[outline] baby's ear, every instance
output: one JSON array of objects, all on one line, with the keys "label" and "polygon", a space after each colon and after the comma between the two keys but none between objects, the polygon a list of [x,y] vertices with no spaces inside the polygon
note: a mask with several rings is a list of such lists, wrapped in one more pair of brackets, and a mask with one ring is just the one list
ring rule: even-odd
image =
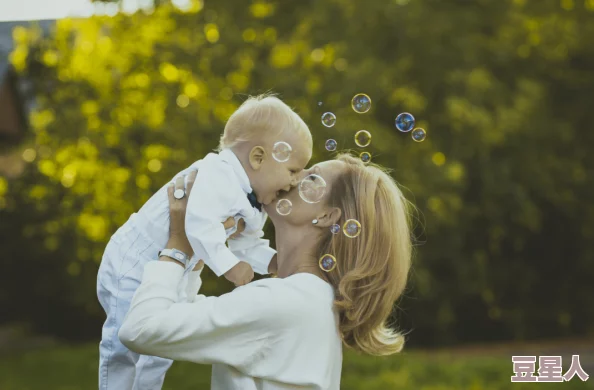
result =
[{"label": "baby's ear", "polygon": [[261,146],[256,146],[251,149],[249,156],[249,163],[252,169],[256,170],[260,169],[263,163],[266,154],[264,148]]}]

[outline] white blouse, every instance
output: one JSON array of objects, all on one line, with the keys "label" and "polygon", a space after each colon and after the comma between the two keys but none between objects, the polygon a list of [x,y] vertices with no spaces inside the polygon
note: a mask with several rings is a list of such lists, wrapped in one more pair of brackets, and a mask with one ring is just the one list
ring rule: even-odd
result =
[{"label": "white blouse", "polygon": [[188,302],[178,302],[180,284],[185,269],[171,262],[153,261],[146,264],[141,285],[136,291],[125,319],[119,332],[120,341],[132,351],[143,354],[213,365],[211,389],[231,390],[324,389],[339,389],[342,363],[342,346],[338,331],[338,317],[333,308],[334,293],[331,285],[314,275],[306,273],[295,274],[286,278],[269,278],[247,284],[219,297],[195,295],[201,283],[198,271],[192,272],[188,290],[193,289]]}]

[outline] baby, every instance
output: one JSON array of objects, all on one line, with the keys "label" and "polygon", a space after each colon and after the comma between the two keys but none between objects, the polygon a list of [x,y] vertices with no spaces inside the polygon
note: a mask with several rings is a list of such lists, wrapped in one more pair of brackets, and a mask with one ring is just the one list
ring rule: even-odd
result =
[{"label": "baby", "polygon": [[[245,284],[253,278],[254,272],[267,275],[269,263],[276,253],[263,238],[262,229],[267,217],[261,206],[274,202],[280,191],[287,191],[298,183],[301,172],[310,160],[312,153],[312,139],[310,131],[302,119],[278,98],[271,96],[250,97],[229,118],[220,141],[219,154],[211,153],[175,176],[171,181],[194,170],[198,172],[188,203],[185,225],[187,236],[194,252],[192,259],[186,259],[181,252],[162,253],[185,262],[185,277],[179,292],[181,300],[189,297],[185,291],[189,274],[200,259],[218,276],[222,275],[237,285]],[[143,266],[150,261],[157,260],[169,237],[169,211],[167,183],[142,206],[111,238],[104,253],[98,274],[98,298],[107,315],[100,344],[99,389],[160,389],[172,360],[135,354],[122,345],[118,338],[118,331],[127,312],[133,295],[141,282]],[[245,229],[239,236],[228,239],[237,228],[226,230],[223,223],[230,216],[245,221]],[[175,197],[186,196],[183,190],[178,192]],[[283,142],[279,151],[274,145]]]}]

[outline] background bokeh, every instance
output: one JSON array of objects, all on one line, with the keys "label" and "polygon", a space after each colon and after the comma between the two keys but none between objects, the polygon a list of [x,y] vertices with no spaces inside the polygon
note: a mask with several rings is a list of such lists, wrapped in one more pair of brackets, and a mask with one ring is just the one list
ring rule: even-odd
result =
[{"label": "background bokeh", "polygon": [[[381,360],[347,353],[343,378],[343,389],[508,389],[512,352],[504,352],[497,360],[491,347],[461,353],[460,345],[509,345],[508,351],[531,341],[527,354],[536,355],[545,344],[566,357],[582,349],[582,366],[594,376],[594,170],[594,0],[392,0],[194,1],[183,11],[162,0],[152,9],[130,14],[59,20],[47,31],[36,25],[14,27],[10,62],[19,78],[30,81],[28,131],[18,143],[0,144],[0,154],[16,156],[24,167],[17,173],[0,175],[0,246],[3,255],[0,291],[0,323],[8,328],[11,341],[39,334],[54,337],[55,347],[19,349],[15,341],[2,359],[0,388],[68,388],[93,388],[96,383],[97,348],[104,314],[97,302],[95,288],[98,264],[110,235],[159,188],[176,173],[215,148],[226,119],[247,96],[273,90],[306,120],[314,137],[313,163],[334,157],[323,146],[328,137],[338,140],[338,151],[371,152],[373,161],[387,167],[419,210],[415,217],[416,252],[407,292],[396,308],[394,318],[408,339],[406,354]],[[207,388],[208,370],[177,362],[165,383],[172,388]],[[397,113],[410,112],[427,132],[427,139],[419,144],[393,126]],[[357,115],[350,106],[351,97],[363,91],[373,102],[371,112]],[[217,295],[232,289],[230,284],[209,274],[202,292]],[[358,148],[352,136],[363,128],[373,134],[370,147]],[[337,114],[337,125],[326,129],[319,119],[326,110]],[[568,389],[588,386],[576,377],[562,387]],[[20,373],[34,368],[41,372],[38,379]],[[425,354],[436,347],[447,352]],[[566,372],[571,358],[564,358]]]}]

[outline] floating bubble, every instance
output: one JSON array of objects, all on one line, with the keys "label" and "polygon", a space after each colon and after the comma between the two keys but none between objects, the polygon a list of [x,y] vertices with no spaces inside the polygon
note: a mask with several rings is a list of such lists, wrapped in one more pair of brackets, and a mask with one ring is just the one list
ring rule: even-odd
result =
[{"label": "floating bubble", "polygon": [[323,104],[324,103],[320,101],[319,103],[318,101],[318,106],[322,106]]},{"label": "floating bubble", "polygon": [[332,127],[335,125],[336,121],[336,117],[333,113],[329,112],[327,112],[323,114],[321,118],[322,124],[327,127]]},{"label": "floating bubble", "polygon": [[330,272],[331,271],[335,268],[337,264],[336,259],[335,257],[329,254],[326,254],[321,257],[319,261],[319,265],[322,270],[326,272]]},{"label": "floating bubble", "polygon": [[340,231],[340,226],[337,224],[333,224],[330,229],[331,233],[334,234],[338,234]]},{"label": "floating bubble", "polygon": [[358,113],[365,113],[369,111],[371,107],[371,100],[369,96],[365,94],[358,94],[353,97],[351,104],[352,104],[352,106],[353,110]]},{"label": "floating bubble", "polygon": [[301,181],[299,185],[299,194],[302,199],[306,202],[311,204],[319,202],[323,197],[325,193],[327,186],[325,180],[321,176],[314,174],[310,174]]},{"label": "floating bubble", "polygon": [[359,157],[365,163],[367,163],[371,161],[371,154],[367,152],[362,152]]},{"label": "floating bubble", "polygon": [[337,141],[336,141],[333,139],[328,139],[325,144],[325,146],[326,150],[331,151],[335,151],[337,148]]},{"label": "floating bubble", "polygon": [[371,142],[371,133],[366,130],[359,130],[355,135],[355,143],[360,147],[364,147],[368,146]]},{"label": "floating bubble", "polygon": [[417,142],[421,142],[425,140],[426,136],[426,132],[424,129],[420,128],[417,128],[413,130],[411,134],[413,140]]},{"label": "floating bubble", "polygon": [[347,237],[352,238],[356,238],[361,232],[361,225],[357,220],[353,219],[349,219],[344,223],[343,228],[343,232]]},{"label": "floating bubble", "polygon": [[272,154],[274,159],[279,162],[285,162],[289,160],[292,150],[291,146],[287,143],[282,141],[278,142],[277,142],[273,145],[273,149]]},{"label": "floating bubble", "polygon": [[402,132],[407,132],[411,131],[414,127],[415,123],[415,119],[413,115],[405,112],[398,115],[395,120],[395,124],[397,129]]},{"label": "floating bubble", "polygon": [[277,213],[283,216],[289,215],[292,209],[292,203],[290,200],[286,199],[281,199],[277,202],[276,207],[276,209]]}]

